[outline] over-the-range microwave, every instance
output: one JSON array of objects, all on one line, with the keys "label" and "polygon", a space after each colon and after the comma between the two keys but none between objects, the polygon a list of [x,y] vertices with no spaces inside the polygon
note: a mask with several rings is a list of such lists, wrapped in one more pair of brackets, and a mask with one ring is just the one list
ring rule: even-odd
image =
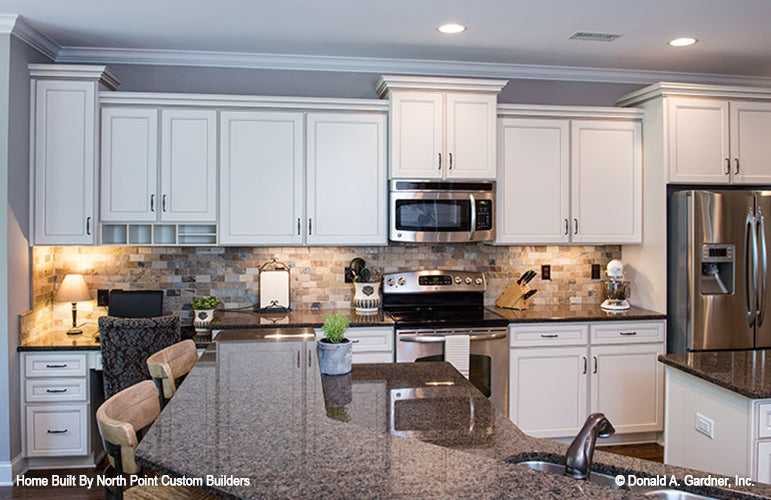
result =
[{"label": "over-the-range microwave", "polygon": [[495,182],[485,181],[461,182],[451,182],[420,180],[391,180],[390,185],[390,226],[389,237],[391,241],[410,242],[464,242],[489,241],[495,238],[494,216],[495,194]]}]

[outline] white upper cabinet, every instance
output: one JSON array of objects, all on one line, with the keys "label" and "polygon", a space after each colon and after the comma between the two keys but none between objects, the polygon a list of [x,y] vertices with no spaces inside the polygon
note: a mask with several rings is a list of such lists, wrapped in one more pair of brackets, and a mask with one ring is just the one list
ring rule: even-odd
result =
[{"label": "white upper cabinet", "polygon": [[506,244],[557,243],[566,243],[570,242],[569,227],[570,209],[569,205],[570,185],[570,126],[568,120],[512,118],[500,120],[498,184],[497,189],[497,242]]},{"label": "white upper cabinet", "polygon": [[215,222],[217,218],[217,114],[216,110],[179,109],[163,109],[161,113],[162,124],[161,139],[161,220],[169,222]]},{"label": "white upper cabinet", "polygon": [[221,115],[220,216],[220,243],[233,245],[242,244],[279,244],[296,245],[302,243],[303,195],[303,112],[223,111]]},{"label": "white upper cabinet", "polygon": [[642,238],[642,159],[641,126],[640,122],[615,122],[608,120],[583,120],[571,122],[571,162],[572,188],[571,195],[572,241],[578,243],[606,244],[611,243],[640,243]]},{"label": "white upper cabinet", "polygon": [[158,110],[153,108],[102,108],[101,186],[101,220],[110,222],[131,221],[153,221],[157,219],[158,201]]},{"label": "white upper cabinet", "polygon": [[[217,149],[216,110],[166,109],[131,107],[104,107],[102,111],[102,177],[101,222],[215,222],[217,218]],[[159,113],[161,122],[160,139],[158,129]]]},{"label": "white upper cabinet", "polygon": [[732,166],[732,181],[736,183],[757,184],[771,184],[771,103],[730,101],[730,121]]},{"label": "white upper cabinet", "polygon": [[668,104],[669,130],[669,181],[676,183],[730,183],[729,148],[729,109],[728,102],[724,100],[710,99],[671,98]]},{"label": "white upper cabinet", "polygon": [[307,117],[307,243],[313,245],[387,245],[386,222],[387,193],[386,188],[386,120],[384,115],[379,113],[309,113]]},{"label": "white upper cabinet", "polygon": [[389,176],[394,179],[495,179],[496,165],[496,116],[497,94],[507,82],[500,80],[382,76],[377,83],[377,90],[381,97],[390,97],[391,109],[389,134],[391,162]]},{"label": "white upper cabinet", "polygon": [[[499,119],[497,244],[558,244],[562,243],[603,244],[641,243],[642,237],[642,151],[640,113],[634,110],[620,110],[539,106],[535,107],[507,105],[501,107],[503,116],[524,116]],[[608,116],[604,118],[576,120],[568,119],[571,114],[582,116]],[[539,113],[549,118],[530,118]]]},{"label": "white upper cabinet", "polygon": [[32,86],[32,149],[31,160],[32,180],[31,185],[33,205],[31,243],[38,245],[92,245],[96,242],[97,204],[98,126],[99,122],[97,98],[98,89],[114,89],[118,82],[105,66],[94,67],[38,64],[30,64],[29,68]]}]

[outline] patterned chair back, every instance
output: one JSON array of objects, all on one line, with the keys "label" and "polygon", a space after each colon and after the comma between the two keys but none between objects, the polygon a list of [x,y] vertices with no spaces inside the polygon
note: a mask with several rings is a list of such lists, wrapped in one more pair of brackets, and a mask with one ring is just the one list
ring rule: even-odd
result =
[{"label": "patterned chair back", "polygon": [[151,377],[146,364],[147,358],[154,353],[179,341],[180,337],[180,320],[176,314],[151,318],[122,318],[107,316],[100,317],[98,321],[102,356],[103,360],[104,394],[106,399],[126,388]]}]

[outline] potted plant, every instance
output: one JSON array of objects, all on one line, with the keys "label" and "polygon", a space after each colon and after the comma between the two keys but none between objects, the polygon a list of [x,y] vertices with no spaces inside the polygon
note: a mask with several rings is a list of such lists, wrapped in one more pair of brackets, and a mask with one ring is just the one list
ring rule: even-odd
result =
[{"label": "potted plant", "polygon": [[340,312],[326,317],[321,328],[326,336],[318,341],[317,346],[320,370],[322,374],[331,375],[342,375],[351,372],[352,354],[352,344],[349,339],[344,337],[345,333],[350,325],[348,318]]},{"label": "potted plant", "polygon": [[194,321],[193,321],[196,333],[200,335],[206,334],[211,330],[210,326],[214,316],[214,309],[223,302],[215,296],[208,296],[210,297],[197,298],[191,299],[191,306],[194,312]]},{"label": "potted plant", "polygon": [[353,304],[357,313],[364,314],[373,313],[377,312],[381,304],[380,289],[381,274],[380,270],[367,268],[365,263],[361,258],[357,258],[351,261],[350,267],[355,291],[353,299]]}]

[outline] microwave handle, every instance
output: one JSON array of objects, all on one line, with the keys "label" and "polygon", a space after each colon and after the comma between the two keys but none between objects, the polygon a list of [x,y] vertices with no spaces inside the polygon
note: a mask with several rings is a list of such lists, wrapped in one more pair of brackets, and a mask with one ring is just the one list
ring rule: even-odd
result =
[{"label": "microwave handle", "polygon": [[476,225],[476,203],[473,194],[469,194],[469,201],[471,206],[470,219],[469,240],[472,240],[475,231]]}]

